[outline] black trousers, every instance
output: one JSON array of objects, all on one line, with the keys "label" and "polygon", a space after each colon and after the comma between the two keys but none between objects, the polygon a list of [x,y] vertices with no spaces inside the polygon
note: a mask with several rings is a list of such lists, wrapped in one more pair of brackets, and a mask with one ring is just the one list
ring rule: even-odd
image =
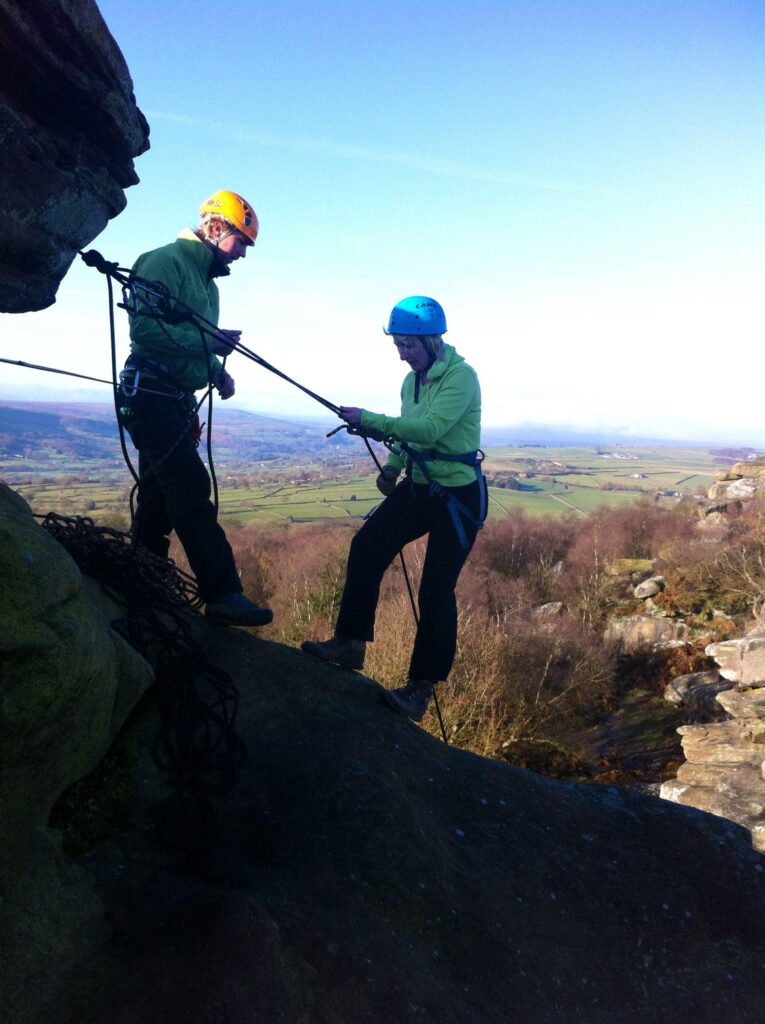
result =
[{"label": "black trousers", "polygon": [[207,602],[242,589],[231,548],[218,522],[215,508],[211,501],[211,481],[194,443],[188,410],[178,400],[139,392],[131,401],[131,414],[126,426],[139,453],[139,483],[137,509],[133,530],[134,539],[160,557],[166,557],[169,549],[169,534],[175,530],[197,580],[200,595]]},{"label": "black trousers", "polygon": [[[462,519],[469,547],[463,549],[445,500],[430,493],[427,485],[414,484],[408,479],[403,481],[363,525],[351,543],[345,586],[336,627],[337,635],[347,639],[373,640],[375,615],[382,578],[388,566],[406,543],[428,533],[428,543],[419,592],[419,624],[410,663],[409,679],[445,680],[450,672],[456,651],[457,615],[455,589],[459,574],[476,537],[478,526]],[[477,481],[471,485],[447,489],[477,516],[480,503],[480,485]]]}]

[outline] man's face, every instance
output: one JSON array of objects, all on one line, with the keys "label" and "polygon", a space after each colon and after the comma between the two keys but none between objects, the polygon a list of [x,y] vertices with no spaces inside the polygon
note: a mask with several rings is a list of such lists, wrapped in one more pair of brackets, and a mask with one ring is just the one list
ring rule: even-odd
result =
[{"label": "man's face", "polygon": [[394,335],[394,343],[398,351],[400,359],[407,362],[413,371],[420,372],[427,369],[430,357],[421,339],[413,335]]},{"label": "man's face", "polygon": [[249,247],[249,243],[245,236],[238,231],[234,229],[217,243],[217,248],[223,262],[227,265],[241,258],[245,258]]}]

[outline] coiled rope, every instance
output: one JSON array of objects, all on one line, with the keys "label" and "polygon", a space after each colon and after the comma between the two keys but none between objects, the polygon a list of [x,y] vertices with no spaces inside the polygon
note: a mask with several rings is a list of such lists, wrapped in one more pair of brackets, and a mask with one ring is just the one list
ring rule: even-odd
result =
[{"label": "coiled rope", "polygon": [[161,728],[154,750],[155,761],[169,775],[175,794],[164,810],[177,816],[179,807],[203,822],[207,832],[212,816],[210,795],[228,789],[247,753],[244,744],[234,728],[240,695],[229,674],[210,662],[193,636],[187,610],[202,605],[194,579],[179,569],[172,560],[157,557],[143,548],[132,548],[128,534],[98,525],[87,517],[69,517],[50,513],[38,516],[44,529],[69,553],[83,573],[97,581],[110,597],[125,608],[124,615],[112,623],[117,632],[155,668]]}]

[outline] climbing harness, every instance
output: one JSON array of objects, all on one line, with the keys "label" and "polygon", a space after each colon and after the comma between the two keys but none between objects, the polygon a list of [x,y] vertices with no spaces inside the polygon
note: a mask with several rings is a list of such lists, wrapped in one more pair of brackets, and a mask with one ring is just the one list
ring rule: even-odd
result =
[{"label": "climbing harness", "polygon": [[[369,443],[369,439],[383,443],[393,454],[405,457],[406,476],[412,481],[412,467],[415,463],[426,479],[431,494],[443,500],[447,507],[461,546],[465,549],[472,547],[465,530],[464,521],[480,530],[487,517],[488,509],[486,481],[481,468],[485,456],[481,448],[467,454],[447,454],[434,449],[416,449],[404,442],[397,441],[373,429],[341,425],[328,433],[327,438],[344,429],[350,434],[363,438],[380,474],[382,467]],[[463,464],[474,468],[479,490],[479,510],[477,515],[446,488],[434,481],[426,463],[439,461]]]},{"label": "climbing harness", "polygon": [[[427,481],[430,493],[444,501],[447,507],[461,546],[466,551],[472,546],[465,529],[465,522],[480,530],[486,519],[488,510],[486,481],[481,469],[484,453],[480,449],[464,454],[447,454],[434,449],[422,450],[413,448],[404,442],[397,442],[392,448],[393,453],[405,456],[407,477],[412,481],[412,468],[415,463]],[[477,515],[446,488],[434,481],[426,463],[437,461],[463,464],[474,468],[479,490],[479,510]]]},{"label": "climbing harness", "polygon": [[[373,429],[354,427],[348,424],[343,424],[328,433],[328,438],[344,428],[350,434],[362,438],[380,474],[383,472],[383,468],[370,444],[370,439],[383,443],[387,448],[392,449],[394,443],[392,439]],[[412,610],[415,626],[419,628],[419,614],[412,584],[402,550],[399,550],[399,558]],[[436,688],[436,683],[433,685],[433,698],[443,742],[449,745]],[[373,514],[374,508],[364,519]]]}]

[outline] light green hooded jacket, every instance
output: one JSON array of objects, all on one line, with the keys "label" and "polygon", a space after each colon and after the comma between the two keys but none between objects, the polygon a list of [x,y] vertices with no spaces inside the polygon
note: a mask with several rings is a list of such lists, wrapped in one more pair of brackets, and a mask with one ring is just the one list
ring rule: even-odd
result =
[{"label": "light green hooded jacket", "polygon": [[[158,281],[166,285],[172,297],[179,299],[204,318],[217,325],[219,316],[219,293],[216,283],[208,276],[215,253],[190,230],[184,229],[174,242],[141,255],[132,270],[147,281]],[[140,315],[130,317],[131,352],[154,360],[166,367],[180,390],[191,392],[208,386],[208,365],[204,347],[198,329],[189,323],[168,324]],[[213,373],[222,366],[218,357],[210,355],[210,368]]]},{"label": "light green hooded jacket", "polygon": [[[401,388],[402,411],[400,417],[391,417],[363,410],[361,425],[408,443],[412,449],[426,450],[431,449],[451,455],[462,455],[475,451],[480,445],[481,394],[477,375],[451,345],[444,344],[442,356],[427,373],[427,384],[420,382],[418,401],[415,402],[416,372],[407,373]],[[426,466],[433,480],[443,486],[452,487],[467,485],[477,480],[475,469],[463,464],[429,460]],[[387,464],[399,472],[405,466],[405,457],[391,453]],[[418,484],[428,482],[414,463],[413,478]]]}]

